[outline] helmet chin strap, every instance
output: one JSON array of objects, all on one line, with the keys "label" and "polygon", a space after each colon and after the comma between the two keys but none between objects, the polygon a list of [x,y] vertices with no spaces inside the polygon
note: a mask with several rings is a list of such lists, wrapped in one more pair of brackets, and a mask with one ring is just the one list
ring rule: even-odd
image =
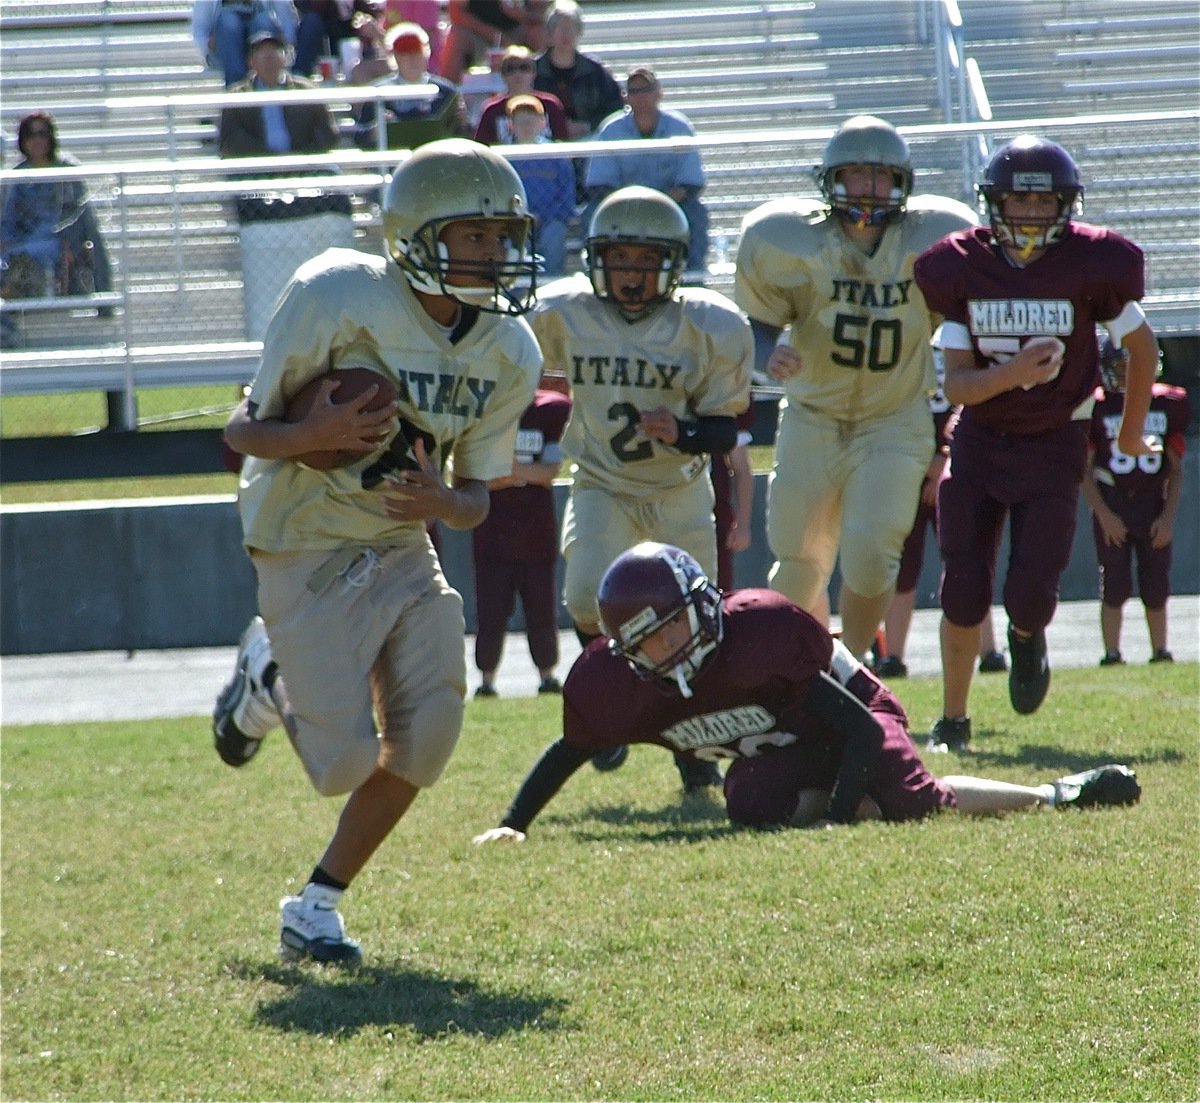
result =
[{"label": "helmet chin strap", "polygon": [[693,694],[684,671],[684,664],[676,664],[673,673],[681,696],[685,698],[691,698]]},{"label": "helmet chin strap", "polygon": [[[690,687],[690,678],[695,677],[698,673],[708,655],[717,647],[717,641],[711,639],[699,644],[685,656],[681,662],[675,664],[672,673],[681,694],[685,698],[690,698],[694,695]],[[689,618],[695,638],[699,638],[699,628],[698,619],[694,607],[689,607]]]}]

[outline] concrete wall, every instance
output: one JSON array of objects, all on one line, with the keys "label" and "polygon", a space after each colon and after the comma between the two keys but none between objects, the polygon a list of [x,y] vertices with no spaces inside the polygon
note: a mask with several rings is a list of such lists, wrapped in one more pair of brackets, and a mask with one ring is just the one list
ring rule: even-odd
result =
[{"label": "concrete wall", "polygon": [[[253,572],[243,551],[235,501],[223,497],[119,503],[83,507],[0,507],[0,654],[15,654],[224,645],[235,642],[255,608]],[[1175,593],[1200,593],[1200,448],[1185,456],[1184,497],[1176,530],[1172,580]],[[1096,567],[1089,516],[1081,500],[1073,557],[1060,589],[1064,601],[1096,598]],[[770,562],[764,527],[766,476],[757,477],[753,545],[735,564],[737,585],[764,585]],[[447,576],[465,596],[469,631],[473,631],[473,574],[469,534],[443,530],[443,559]],[[936,605],[938,566],[935,546],[930,540],[918,590],[919,607]],[[559,486],[557,492],[560,511],[567,488]],[[1000,585],[1008,549],[1001,549]]]}]

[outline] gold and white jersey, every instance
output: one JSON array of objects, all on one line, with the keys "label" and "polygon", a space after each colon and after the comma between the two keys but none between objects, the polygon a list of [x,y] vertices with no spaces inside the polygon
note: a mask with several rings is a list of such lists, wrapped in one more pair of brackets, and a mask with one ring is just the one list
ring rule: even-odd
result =
[{"label": "gold and white jersey", "polygon": [[636,427],[641,412],[663,405],[679,419],[692,420],[702,416],[734,416],[748,407],[753,351],[752,335],[746,319],[726,296],[700,288],[683,288],[646,318],[627,323],[616,308],[597,297],[587,276],[580,274],[550,284],[529,316],[548,368],[563,371],[571,387],[572,411],[562,441],[563,453],[575,464],[574,477],[578,485],[591,485],[635,497],[646,497],[691,482],[706,472],[707,458],[640,436]]},{"label": "gold and white jersey", "polygon": [[778,200],[760,206],[744,219],[737,257],[735,301],[751,318],[779,327],[791,326],[789,341],[801,356],[802,370],[783,384],[789,404],[799,403],[847,421],[886,417],[932,391],[936,383],[929,341],[936,324],[913,277],[913,263],[925,249],[948,234],[978,223],[970,208],[956,200],[930,195],[911,196],[905,217],[886,229],[873,255],[864,254],[844,233],[838,219],[816,200]]},{"label": "gold and white jersey", "polygon": [[[519,418],[532,400],[541,371],[541,354],[528,324],[521,318],[481,313],[457,343],[425,313],[398,266],[382,258],[347,249],[331,249],[301,266],[284,292],[265,334],[262,361],[249,396],[260,419],[283,417],[290,398],[315,376],[341,367],[369,367],[387,376],[398,387],[398,424],[410,441],[421,435],[440,467],[448,462],[459,477],[484,481],[510,474]],[[322,550],[353,543],[393,546],[426,539],[423,523],[394,521],[385,514],[382,488],[363,489],[361,475],[387,445],[346,467],[322,472],[289,461],[248,457],[241,474],[239,498],[246,546],[270,551]]]}]

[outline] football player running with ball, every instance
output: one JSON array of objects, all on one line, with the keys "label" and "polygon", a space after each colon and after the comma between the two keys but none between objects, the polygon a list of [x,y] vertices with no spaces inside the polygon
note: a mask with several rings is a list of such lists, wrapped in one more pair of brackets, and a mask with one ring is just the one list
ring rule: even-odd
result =
[{"label": "football player running with ball", "polygon": [[[510,473],[519,417],[533,397],[541,366],[541,353],[523,318],[533,289],[532,225],[520,179],[505,159],[475,142],[455,139],[425,144],[396,170],[382,204],[389,259],[335,248],[300,267],[285,292],[265,334],[262,363],[247,399],[233,412],[225,433],[232,448],[248,456],[238,489],[245,541],[257,575],[260,618],[242,638],[234,677],[219,696],[213,722],[217,752],[232,767],[245,764],[281,719],[314,787],[322,796],[349,794],[333,836],[301,894],[281,900],[281,951],[286,957],[352,965],[361,959],[359,944],[347,937],[338,906],[342,894],[408,809],[419,791],[437,781],[459,737],[466,684],[462,598],[444,580],[425,526],[431,520],[469,530],[488,514],[487,481]],[[317,401],[309,415],[294,423],[283,419],[292,395],[328,369],[371,366],[395,385],[398,401],[378,413],[365,413],[373,389],[354,402]],[[330,471],[312,470],[294,459],[318,449],[357,449],[361,458]],[[441,475],[447,458],[454,464],[451,485]]]},{"label": "football player running with ball", "polygon": [[[732,302],[714,291],[681,287],[690,232],[683,211],[667,195],[639,185],[615,190],[599,204],[589,228],[586,246],[586,272],[549,285],[529,318],[549,368],[564,373],[571,390],[572,412],[561,443],[564,455],[573,465],[573,484],[564,515],[562,541],[565,562],[564,601],[584,645],[600,632],[595,597],[604,571],[617,555],[642,540],[664,540],[684,548],[715,575],[717,554],[709,455],[729,452],[737,442],[736,415],[748,408],[753,348],[750,327]],[[715,765],[681,757],[678,763],[687,790],[720,783]],[[595,761],[598,769],[615,768],[624,759],[623,747]]]},{"label": "football player running with ball", "polygon": [[[929,195],[912,196],[913,172],[907,144],[890,123],[872,116],[856,116],[843,123],[827,144],[816,174],[822,200],[784,199],[769,202],[746,216],[738,249],[735,297],[754,327],[757,367],[783,386],[774,467],[769,483],[767,533],[775,561],[769,584],[822,621],[828,618],[827,586],[840,553],[842,581],[839,603],[845,645],[860,658],[866,653],[890,604],[905,539],[912,528],[922,485],[935,445],[928,397],[936,385],[930,343],[934,327],[926,302],[913,280],[912,264],[921,252],[948,233],[976,224],[973,211],[957,201]],[[786,326],[791,326],[787,343],[776,343]]]},{"label": "football player running with ball", "polygon": [[592,642],[575,663],[563,687],[563,735],[540,756],[499,825],[475,837],[474,842],[523,841],[530,823],[573,773],[596,752],[623,743],[650,743],[705,762],[729,761],[723,788],[729,820],[748,827],[830,826],[872,817],[903,822],[954,808],[965,814],[986,815],[1042,806],[1062,808],[1134,803],[1141,795],[1134,772],[1115,763],[1032,787],[970,776],[936,778],[926,769],[908,732],[907,717],[898,699],[816,620],[771,589],[718,592],[694,558],[676,547],[646,542],[621,555],[603,576],[597,601],[608,640]]},{"label": "football player running with ball", "polygon": [[989,226],[953,234],[918,258],[914,276],[930,307],[944,316],[941,339],[945,357],[947,400],[963,407],[951,446],[949,473],[938,489],[938,539],[943,560],[941,642],[944,712],[931,731],[930,749],[964,749],[971,738],[968,701],[980,623],[989,613],[1002,528],[1009,518],[1010,552],[1002,599],[1009,617],[1009,696],[1015,712],[1029,715],[1039,708],[1051,683],[1045,631],[1056,609],[1059,579],[1070,558],[1098,369],[1097,324],[1130,354],[1128,380],[1116,445],[1133,459],[1157,452],[1143,434],[1158,357],[1156,341],[1139,302],[1144,295],[1144,264],[1141,249],[1112,230],[1075,221],[1084,196],[1078,168],[1066,149],[1047,139],[1026,135],[994,152],[978,190]]}]

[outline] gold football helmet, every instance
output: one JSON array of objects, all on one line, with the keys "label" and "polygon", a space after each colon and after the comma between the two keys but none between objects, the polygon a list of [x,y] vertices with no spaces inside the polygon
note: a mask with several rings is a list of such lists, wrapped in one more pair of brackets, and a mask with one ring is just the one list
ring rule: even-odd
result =
[{"label": "gold football helmet", "polygon": [[[429,294],[446,295],[491,313],[522,314],[531,307],[536,284],[532,219],[521,179],[508,161],[487,146],[465,139],[444,139],[421,146],[397,168],[385,193],[383,204],[384,233],[388,251],[414,287]],[[451,222],[482,219],[501,220],[508,224],[508,252],[500,264],[455,262],[454,271],[479,276],[485,285],[472,288],[446,282],[451,260],[439,235]]]},{"label": "gold football helmet", "polygon": [[[821,162],[813,171],[821,196],[837,216],[864,225],[886,225],[903,217],[907,200],[912,191],[913,172],[907,143],[891,124],[880,118],[861,114],[845,120],[826,145]],[[844,186],[837,180],[839,170],[849,165],[865,165],[886,173],[892,180],[888,199],[848,197]]]},{"label": "gold football helmet", "polygon": [[639,316],[643,316],[671,298],[681,281],[685,270],[690,238],[688,222],[681,208],[666,194],[647,187],[632,185],[614,191],[599,204],[591,220],[586,241],[585,262],[596,295],[610,302],[614,299],[610,278],[605,267],[605,248],[615,244],[647,245],[660,249],[663,255],[659,266],[656,293]]}]

